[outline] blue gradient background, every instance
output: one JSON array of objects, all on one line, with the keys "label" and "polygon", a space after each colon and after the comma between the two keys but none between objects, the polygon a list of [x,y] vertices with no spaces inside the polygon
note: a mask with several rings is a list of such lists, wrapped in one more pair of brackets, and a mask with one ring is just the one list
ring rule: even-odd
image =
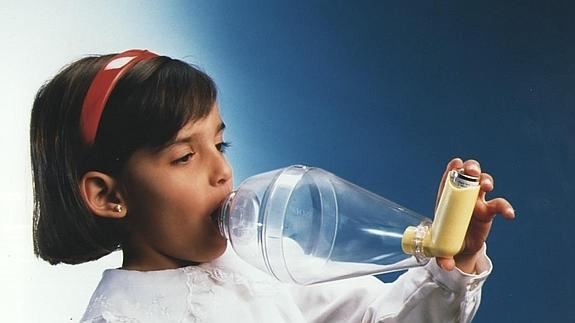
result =
[{"label": "blue gradient background", "polygon": [[405,2],[293,1],[280,4],[255,1],[244,2],[182,4],[181,16],[169,18],[198,35],[201,43],[194,43],[205,51],[198,60],[203,68],[214,77],[219,86],[221,110],[228,125],[227,137],[233,144],[229,154],[237,182],[255,173],[296,163],[319,166],[425,215],[432,215],[437,185],[446,163],[454,156],[479,159],[485,171],[495,176],[496,188],[492,196],[506,196],[515,206],[517,218],[513,223],[497,219],[488,242],[490,256],[496,266],[484,289],[482,304],[474,322],[575,322],[575,284],[569,278],[574,245],[571,230],[575,223],[570,201],[575,195],[573,168],[575,164],[575,49],[573,37],[575,31],[574,6],[568,2],[432,2]]},{"label": "blue gradient background", "polygon": [[[575,284],[571,278],[575,219],[571,206],[575,193],[575,71],[575,3],[568,1],[393,1],[123,1],[0,1],[0,34],[4,47],[0,56],[7,64],[0,78],[0,124],[2,157],[0,171],[4,184],[0,189],[0,254],[3,315],[11,322],[58,322],[79,320],[104,268],[120,266],[121,253],[79,266],[51,266],[33,257],[31,238],[32,193],[27,146],[29,112],[35,91],[63,65],[88,54],[116,52],[131,48],[146,48],[199,65],[215,79],[219,87],[221,110],[227,124],[226,139],[233,141],[228,156],[234,168],[236,184],[252,174],[297,163],[318,166],[425,215],[432,215],[438,183],[447,162],[453,157],[476,158],[495,179],[495,191],[490,197],[504,196],[513,202],[518,218],[512,223],[497,219],[487,244],[495,269],[483,289],[482,304],[474,322],[575,322]],[[393,280],[396,274],[382,276],[383,280]]]}]

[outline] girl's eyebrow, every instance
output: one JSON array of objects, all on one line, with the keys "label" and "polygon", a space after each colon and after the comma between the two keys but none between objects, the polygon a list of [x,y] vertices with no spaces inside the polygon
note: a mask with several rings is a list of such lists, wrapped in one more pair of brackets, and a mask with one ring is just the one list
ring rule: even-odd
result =
[{"label": "girl's eyebrow", "polygon": [[[168,141],[164,144],[159,146],[156,152],[159,152],[164,150],[172,146],[180,144],[188,144],[192,141],[194,136],[196,135],[192,134],[191,135],[183,137],[178,138],[174,138]],[[221,121],[217,128],[216,135],[224,131],[226,127],[225,123]]]}]

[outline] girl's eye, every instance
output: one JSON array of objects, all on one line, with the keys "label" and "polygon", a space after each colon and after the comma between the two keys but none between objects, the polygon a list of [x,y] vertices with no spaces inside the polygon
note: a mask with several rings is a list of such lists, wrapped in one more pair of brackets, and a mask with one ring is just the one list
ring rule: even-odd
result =
[{"label": "girl's eye", "polygon": [[173,161],[174,164],[183,164],[187,163],[191,159],[194,154],[195,153],[189,153]]},{"label": "girl's eye", "polygon": [[216,144],[216,148],[222,153],[225,153],[227,150],[231,145],[229,142],[223,142]]}]

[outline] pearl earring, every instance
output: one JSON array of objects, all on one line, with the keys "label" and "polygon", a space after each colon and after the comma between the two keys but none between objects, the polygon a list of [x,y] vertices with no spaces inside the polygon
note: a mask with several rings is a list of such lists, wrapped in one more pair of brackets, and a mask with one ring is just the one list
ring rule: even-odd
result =
[{"label": "pearl earring", "polygon": [[114,208],[114,211],[118,213],[121,213],[123,210],[123,208],[121,204],[116,204]]}]

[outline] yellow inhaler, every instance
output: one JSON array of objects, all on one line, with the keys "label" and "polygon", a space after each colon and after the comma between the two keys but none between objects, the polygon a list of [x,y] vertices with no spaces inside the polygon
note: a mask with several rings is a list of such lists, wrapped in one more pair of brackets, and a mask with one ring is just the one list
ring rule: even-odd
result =
[{"label": "yellow inhaler", "polygon": [[416,227],[411,226],[406,229],[402,238],[402,248],[405,253],[412,254],[419,259],[423,259],[431,257],[452,257],[461,251],[464,247],[464,240],[479,193],[480,187],[478,178],[464,174],[463,171],[451,170],[448,175],[435,214],[434,221],[430,226],[429,222],[423,223]]}]

